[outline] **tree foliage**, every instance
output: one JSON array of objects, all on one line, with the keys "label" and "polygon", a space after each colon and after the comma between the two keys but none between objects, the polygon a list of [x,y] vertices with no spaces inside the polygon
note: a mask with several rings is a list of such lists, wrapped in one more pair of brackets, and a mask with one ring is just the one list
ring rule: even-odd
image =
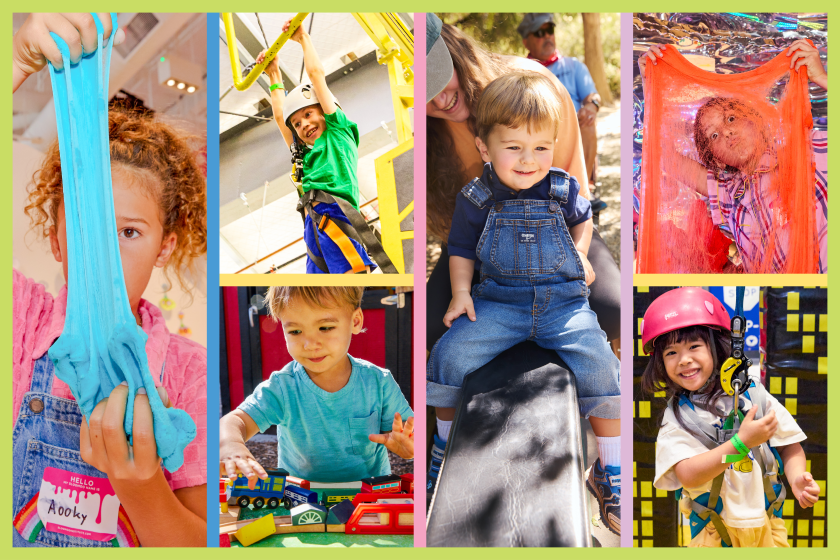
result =
[{"label": "tree foliage", "polygon": [[[439,13],[440,20],[458,27],[493,52],[510,55],[527,56],[527,51],[524,47],[517,28],[525,13]],[[605,71],[611,92],[615,98],[620,97],[620,13],[601,13],[601,32]],[[579,13],[553,13],[556,25],[555,34],[557,48],[562,55],[575,57],[584,62],[584,46],[582,18]]]}]

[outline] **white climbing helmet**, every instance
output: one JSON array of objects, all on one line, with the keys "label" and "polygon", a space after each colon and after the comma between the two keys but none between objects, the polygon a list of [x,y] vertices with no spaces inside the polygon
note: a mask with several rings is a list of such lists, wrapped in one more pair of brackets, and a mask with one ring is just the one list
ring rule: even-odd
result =
[{"label": "white climbing helmet", "polygon": [[[313,84],[305,84],[295,87],[284,99],[283,111],[286,116],[285,122],[288,127],[293,130],[290,120],[294,113],[303,108],[314,105],[319,104],[320,102],[314,89]],[[335,104],[340,107],[338,101],[334,99]]]}]

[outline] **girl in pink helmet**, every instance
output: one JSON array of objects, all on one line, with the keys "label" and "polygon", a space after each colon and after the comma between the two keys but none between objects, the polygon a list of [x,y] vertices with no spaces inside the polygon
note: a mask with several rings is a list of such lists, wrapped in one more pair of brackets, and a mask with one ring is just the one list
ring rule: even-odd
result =
[{"label": "girl in pink helmet", "polygon": [[785,474],[795,498],[803,508],[813,507],[819,498],[820,489],[806,468],[806,458],[800,443],[806,437],[786,408],[764,389],[758,380],[748,380],[748,391],[740,396],[737,416],[732,414],[733,400],[723,389],[718,373],[722,364],[730,355],[730,317],[720,301],[704,289],[689,287],[672,290],[655,299],[645,313],[642,329],[644,352],[652,356],[642,376],[642,390],[651,393],[665,391],[668,402],[657,438],[655,485],[657,489],[681,492],[681,511],[691,519],[692,540],[689,547],[788,547],[787,532],[780,515],[785,493],[778,475]]}]

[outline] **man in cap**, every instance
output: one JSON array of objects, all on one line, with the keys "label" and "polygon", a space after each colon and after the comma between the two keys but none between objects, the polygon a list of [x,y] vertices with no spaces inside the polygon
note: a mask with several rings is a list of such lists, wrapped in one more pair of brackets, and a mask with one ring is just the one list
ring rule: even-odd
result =
[{"label": "man in cap", "polygon": [[592,179],[597,151],[596,117],[601,105],[601,100],[587,67],[575,58],[562,56],[556,49],[554,32],[555,26],[553,15],[549,13],[527,13],[517,29],[523,39],[523,43],[529,52],[529,58],[539,61],[557,77],[570,94],[578,116],[586,167]]}]

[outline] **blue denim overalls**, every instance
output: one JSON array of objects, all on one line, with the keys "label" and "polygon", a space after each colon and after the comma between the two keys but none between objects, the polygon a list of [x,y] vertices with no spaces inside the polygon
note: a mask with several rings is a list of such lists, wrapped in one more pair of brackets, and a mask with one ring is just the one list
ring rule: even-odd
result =
[{"label": "blue denim overalls", "polygon": [[[54,365],[46,353],[35,364],[30,389],[24,396],[13,432],[13,518],[39,492],[45,467],[52,467],[93,477],[107,478],[107,475],[83,461],[80,454],[80,428],[83,416],[76,402],[51,395],[54,373]],[[112,547],[112,542],[91,540],[43,530],[31,537],[35,542],[28,542],[13,526],[13,546],[76,547]]]},{"label": "blue denim overalls", "polygon": [[620,418],[619,363],[587,302],[589,293],[582,264],[559,206],[568,200],[570,175],[552,168],[549,200],[519,199],[496,202],[490,190],[478,177],[461,190],[462,195],[478,208],[491,207],[485,227],[476,247],[476,253],[481,263],[481,282],[472,289],[476,321],[472,322],[465,314],[459,317],[433,348],[427,366],[427,405],[439,407],[456,407],[460,399],[464,377],[490,361],[500,353],[521,342],[531,339],[544,348],[556,350],[576,377],[581,415],[612,419]]}]

